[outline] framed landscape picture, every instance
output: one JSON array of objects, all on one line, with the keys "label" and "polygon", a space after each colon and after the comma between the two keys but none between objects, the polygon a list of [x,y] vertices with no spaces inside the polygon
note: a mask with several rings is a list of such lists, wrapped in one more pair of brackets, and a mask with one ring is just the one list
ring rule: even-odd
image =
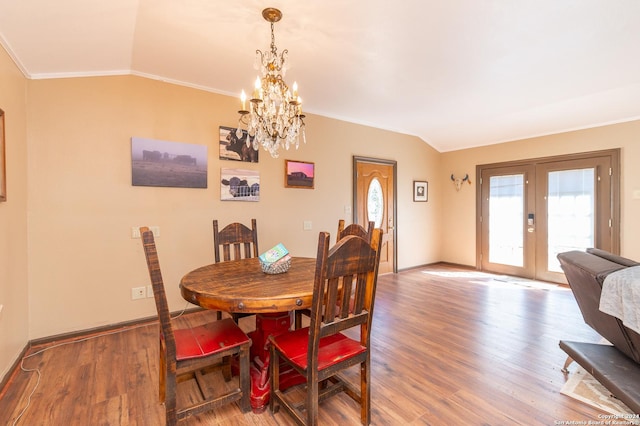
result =
[{"label": "framed landscape picture", "polygon": [[314,163],[301,161],[285,160],[285,187],[290,188],[297,188],[314,189],[314,180],[315,170]]},{"label": "framed landscape picture", "polygon": [[201,145],[149,139],[136,137],[132,137],[131,141],[132,171],[132,186],[149,186],[195,188],[207,188],[207,146]]}]

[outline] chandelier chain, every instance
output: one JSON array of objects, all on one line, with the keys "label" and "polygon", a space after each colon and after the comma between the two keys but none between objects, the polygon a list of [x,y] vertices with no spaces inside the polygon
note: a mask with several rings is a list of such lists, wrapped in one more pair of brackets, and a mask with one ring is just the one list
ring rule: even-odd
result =
[{"label": "chandelier chain", "polygon": [[275,25],[274,22],[271,22],[271,50],[275,57],[277,54],[277,49],[275,44],[274,25]]}]

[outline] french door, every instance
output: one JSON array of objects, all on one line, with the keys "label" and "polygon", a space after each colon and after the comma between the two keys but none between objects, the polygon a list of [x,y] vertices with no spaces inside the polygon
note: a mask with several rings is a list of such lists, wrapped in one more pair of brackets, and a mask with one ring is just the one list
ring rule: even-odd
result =
[{"label": "french door", "polygon": [[556,257],[558,253],[571,250],[583,250],[589,247],[598,247],[615,253],[619,253],[619,188],[618,175],[619,149],[598,152],[509,163],[478,166],[479,185],[478,216],[478,263],[483,270],[554,282],[566,282]]}]

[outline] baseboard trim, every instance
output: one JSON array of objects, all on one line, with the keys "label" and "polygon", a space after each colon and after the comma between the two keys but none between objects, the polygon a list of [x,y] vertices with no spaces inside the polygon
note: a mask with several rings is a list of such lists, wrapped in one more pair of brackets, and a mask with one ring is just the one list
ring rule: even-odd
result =
[{"label": "baseboard trim", "polygon": [[464,269],[474,270],[478,269],[474,266],[459,264],[449,262],[441,261],[434,262],[400,269],[397,272],[401,272],[413,270],[440,265],[457,268]]}]

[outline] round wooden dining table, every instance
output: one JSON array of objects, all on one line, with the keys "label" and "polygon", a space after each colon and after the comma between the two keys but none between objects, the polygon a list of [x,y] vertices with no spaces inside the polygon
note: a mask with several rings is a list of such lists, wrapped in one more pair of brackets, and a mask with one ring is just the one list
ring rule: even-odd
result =
[{"label": "round wooden dining table", "polygon": [[286,312],[311,306],[316,259],[312,258],[293,257],[288,271],[280,274],[267,274],[263,273],[258,258],[253,258],[210,264],[196,269],[186,274],[180,281],[181,293],[185,300],[204,308],[239,313],[263,313]]},{"label": "round wooden dining table", "polygon": [[[291,323],[291,311],[310,308],[312,303],[316,258],[293,257],[288,271],[280,274],[267,274],[262,271],[258,258],[253,258],[210,264],[196,269],[184,275],[180,282],[181,294],[185,300],[206,309],[217,310],[232,313],[256,313],[256,329],[248,335],[252,339],[251,356],[252,360],[251,373],[251,405],[255,412],[263,411],[269,400],[269,383],[268,376],[269,360],[267,343],[269,335],[282,333],[290,329]],[[294,371],[281,371],[280,380],[281,388],[295,384],[304,379]]]}]

